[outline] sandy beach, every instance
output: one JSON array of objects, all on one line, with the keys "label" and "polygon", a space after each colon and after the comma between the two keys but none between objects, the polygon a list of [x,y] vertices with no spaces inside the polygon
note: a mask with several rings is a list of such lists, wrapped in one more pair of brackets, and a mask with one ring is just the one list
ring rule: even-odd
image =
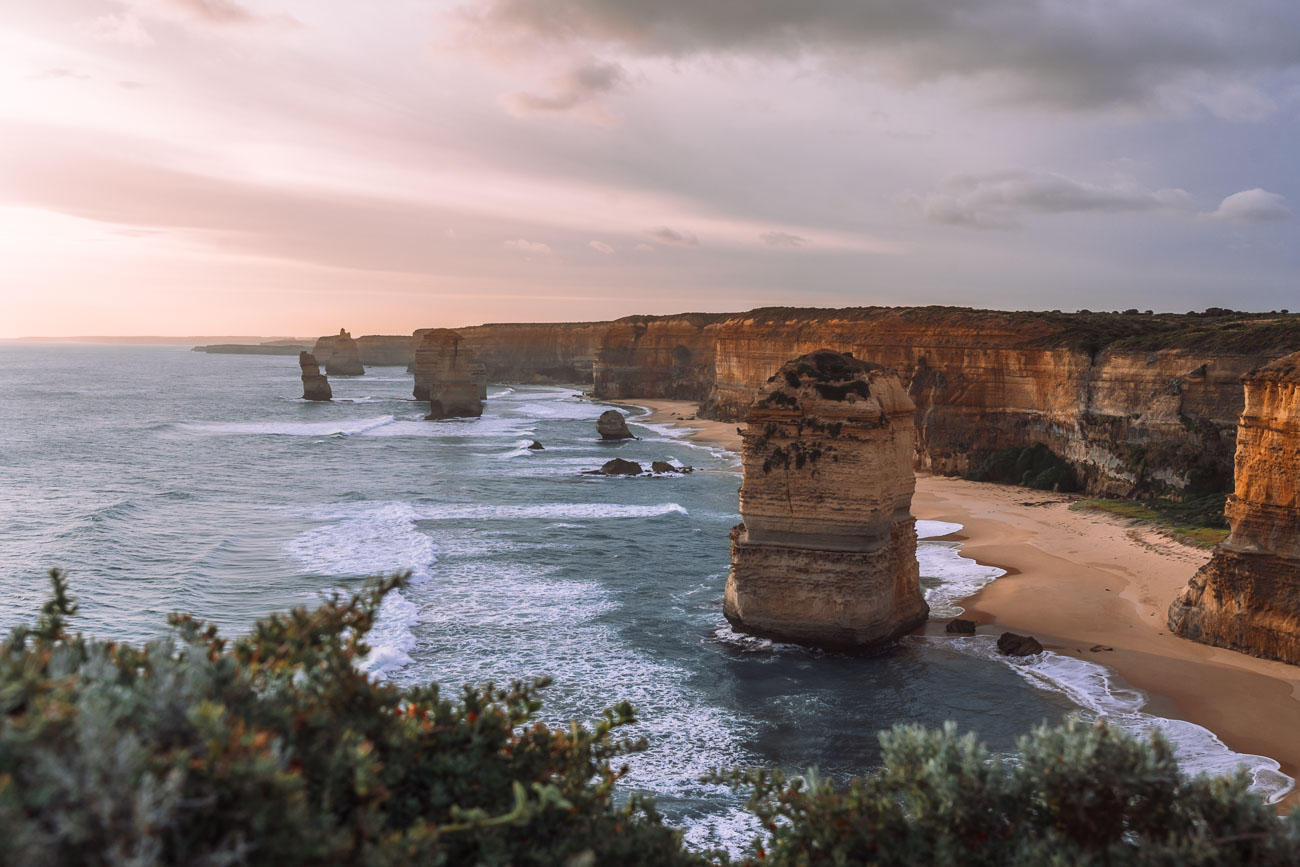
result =
[{"label": "sandy beach", "polygon": [[[1204,725],[1235,751],[1273,757],[1287,775],[1300,779],[1300,667],[1264,660],[1178,638],[1167,631],[1167,606],[1197,568],[1209,559],[1209,551],[1178,543],[1146,525],[1098,512],[1069,510],[1076,497],[943,477],[919,476],[912,511],[917,518],[961,523],[963,530],[944,539],[962,542],[961,552],[983,564],[1002,567],[1007,573],[964,602],[965,617],[975,620],[981,633],[999,634],[1005,630],[1034,634],[1047,649],[1114,668],[1123,681],[1148,693],[1147,712]],[[643,420],[691,428],[689,437],[739,451],[740,439],[736,424],[697,419],[693,401],[635,401],[653,412]],[[942,633],[942,623],[930,622],[925,631]],[[1283,804],[1300,803],[1300,793],[1292,792]],[[1092,651],[1098,645],[1113,649]]]}]

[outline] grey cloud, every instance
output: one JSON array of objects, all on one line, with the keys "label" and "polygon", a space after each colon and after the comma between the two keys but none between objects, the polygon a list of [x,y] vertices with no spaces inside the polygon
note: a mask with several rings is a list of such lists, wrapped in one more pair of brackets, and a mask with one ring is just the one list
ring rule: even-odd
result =
[{"label": "grey cloud", "polygon": [[617,63],[594,61],[573,67],[555,81],[551,94],[541,94],[524,91],[513,93],[504,98],[506,107],[518,114],[557,112],[566,112],[578,107],[586,105],[621,86],[626,80],[625,70]]},{"label": "grey cloud", "polygon": [[223,25],[245,25],[262,23],[271,20],[247,7],[231,0],[164,0],[168,5],[192,17],[212,24]]},{"label": "grey cloud", "polygon": [[700,241],[694,233],[676,230],[666,226],[650,230],[649,234],[651,238],[663,244],[679,246],[694,247],[700,246]]},{"label": "grey cloud", "polygon": [[1181,189],[1152,191],[1135,184],[1126,182],[1106,186],[1082,182],[1055,173],[1021,170],[1014,170],[980,175],[955,175],[945,180],[937,191],[922,196],[908,195],[903,201],[916,207],[925,219],[931,222],[973,228],[1012,228],[1019,225],[1021,217],[1028,214],[1054,214],[1088,212],[1114,213],[1159,210],[1190,210],[1193,206],[1190,195]]},{"label": "grey cloud", "polygon": [[605,255],[613,255],[616,251],[612,246],[604,242],[597,240],[592,240],[588,242],[588,246],[593,250]]},{"label": "grey cloud", "polygon": [[1005,95],[1075,108],[1134,106],[1192,102],[1228,117],[1253,117],[1269,103],[1250,79],[1300,66],[1300,5],[1286,0],[1153,0],[1141,4],[1125,0],[1071,3],[1060,0],[984,0],[972,4],[945,0],[771,0],[743,3],[714,0],[490,0],[485,9],[472,14],[488,38],[522,35],[562,42],[581,42],[655,56],[742,54],[794,57],[832,53],[868,63],[888,78],[912,84],[955,76],[979,79]]},{"label": "grey cloud", "polygon": [[1216,210],[1207,215],[1211,219],[1240,223],[1251,223],[1287,220],[1293,216],[1284,196],[1256,188],[1239,192],[1224,198]]},{"label": "grey cloud", "polygon": [[760,240],[765,244],[771,247],[790,249],[798,248],[807,243],[807,239],[798,235],[781,231],[772,231],[760,234]]}]

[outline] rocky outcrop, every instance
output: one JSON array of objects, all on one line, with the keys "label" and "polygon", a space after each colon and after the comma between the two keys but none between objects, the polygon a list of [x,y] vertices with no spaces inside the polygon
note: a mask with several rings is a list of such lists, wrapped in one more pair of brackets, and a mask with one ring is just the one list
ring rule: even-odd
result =
[{"label": "rocky outcrop", "polygon": [[332,376],[359,376],[365,373],[361,360],[359,348],[357,343],[346,330],[341,329],[337,335],[324,336],[318,339],[312,352],[319,362],[324,365],[326,374]]},{"label": "rocky outcrop", "polygon": [[430,329],[422,332],[415,356],[414,398],[429,401],[430,408],[428,419],[437,419],[481,416],[483,405],[469,367],[469,353],[463,348],[460,334],[449,329]]},{"label": "rocky outcrop", "polygon": [[1191,639],[1300,665],[1300,352],[1244,376],[1245,404],[1238,426],[1234,494],[1228,498],[1226,513],[1232,532],[1216,550],[1209,563],[1199,570],[1169,608],[1169,626],[1175,633]]},{"label": "rocky outcrop", "polygon": [[623,459],[615,458],[605,463],[597,473],[604,475],[639,475],[643,473],[643,469],[639,463]]},{"label": "rocky outcrop", "polygon": [[743,436],[740,511],[743,523],[731,531],[731,569],[724,596],[724,615],[739,629],[764,636],[827,647],[859,648],[887,643],[923,623],[929,612],[919,587],[915,523],[909,509],[915,485],[912,464],[914,407],[897,376],[882,366],[823,349],[785,364],[768,383],[766,393],[750,407]]},{"label": "rocky outcrop", "polygon": [[1041,644],[1035,637],[1016,634],[1009,632],[1003,632],[997,640],[997,648],[1003,655],[1019,657],[1034,655],[1042,652],[1043,648]]},{"label": "rocky outcrop", "polygon": [[597,431],[603,440],[621,440],[634,438],[626,424],[625,416],[616,410],[611,409],[602,413],[597,420],[596,425]]},{"label": "rocky outcrop", "polygon": [[479,361],[473,358],[472,353],[468,365],[471,378],[475,385],[480,400],[486,400],[488,395],[487,392],[487,386],[488,382],[486,365]]},{"label": "rocky outcrop", "polygon": [[973,635],[976,631],[976,626],[975,622],[967,619],[959,618],[954,618],[947,623],[945,627],[945,632],[956,634],[966,634]]},{"label": "rocky outcrop", "polygon": [[301,373],[301,378],[304,390],[303,399],[314,401],[330,401],[332,397],[332,391],[326,376],[321,374],[317,360],[310,352],[300,351],[299,358]]},{"label": "rocky outcrop", "polygon": [[726,314],[683,314],[668,317],[631,316],[611,322],[600,340],[594,372],[595,393],[603,399],[616,400],[630,397],[693,400],[704,400],[713,385],[717,342],[716,332],[709,327],[727,319]]},{"label": "rocky outcrop", "polygon": [[365,366],[409,366],[413,364],[414,358],[415,341],[411,335],[364,335],[356,339],[360,361]]}]

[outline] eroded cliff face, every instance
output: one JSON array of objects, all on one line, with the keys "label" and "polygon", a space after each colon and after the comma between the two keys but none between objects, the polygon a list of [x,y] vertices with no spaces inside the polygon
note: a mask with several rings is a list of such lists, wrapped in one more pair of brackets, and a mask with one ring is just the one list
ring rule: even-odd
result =
[{"label": "eroded cliff face", "polygon": [[415,338],[411,335],[364,335],[356,339],[360,361],[365,366],[411,366],[414,360]]},{"label": "eroded cliff face", "polygon": [[1226,509],[1232,532],[1169,608],[1169,626],[1175,633],[1192,639],[1290,663],[1300,663],[1300,352],[1244,376],[1245,406],[1240,418],[1235,461],[1235,487]]},{"label": "eroded cliff face", "polygon": [[462,338],[458,333],[449,329],[429,329],[422,332],[415,354],[414,397],[418,400],[428,400],[431,410],[426,418],[430,420],[481,416],[483,407],[479,388],[470,369],[471,357],[462,344]]},{"label": "eroded cliff face", "polygon": [[493,324],[455,329],[463,338],[464,344],[485,367],[488,381],[586,385],[593,381],[593,367],[598,347],[610,323],[606,322],[585,323]]},{"label": "eroded cliff face", "polygon": [[915,485],[912,467],[914,407],[897,376],[887,368],[823,349],[784,364],[767,386],[767,392],[749,408],[743,439],[740,511],[743,521],[731,534],[732,564],[724,596],[724,614],[738,629],[779,639],[828,647],[858,648],[887,643],[924,622],[929,613],[919,588],[915,524],[909,508]]},{"label": "eroded cliff face", "polygon": [[[992,451],[1043,444],[1075,465],[1084,488],[1094,493],[1137,494],[1179,490],[1190,483],[1226,485],[1242,398],[1238,377],[1277,353],[1207,353],[1190,350],[1093,350],[1054,343],[1060,328],[1023,315],[983,311],[869,308],[843,311],[757,311],[713,322],[701,329],[716,336],[715,380],[700,410],[705,417],[739,421],[765,380],[786,358],[824,346],[872,358],[898,371],[916,405],[917,469],[941,473],[965,473]],[[597,396],[602,396],[598,361]]]},{"label": "eroded cliff face", "polygon": [[726,315],[708,314],[685,314],[671,317],[631,316],[611,322],[599,343],[594,370],[595,393],[605,399],[644,398],[702,400],[708,395],[715,381],[717,334],[710,326],[726,319]]}]

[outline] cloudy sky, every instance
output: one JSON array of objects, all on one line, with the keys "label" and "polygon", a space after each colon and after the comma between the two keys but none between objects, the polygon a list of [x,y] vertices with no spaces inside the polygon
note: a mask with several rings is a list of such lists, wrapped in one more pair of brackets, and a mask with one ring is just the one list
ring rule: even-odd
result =
[{"label": "cloudy sky", "polygon": [[948,304],[1035,309],[1300,309],[1300,160],[1300,4],[1287,0],[507,0],[346,3],[318,0],[8,0],[0,5],[0,334],[317,334],[345,325],[357,333],[404,333],[418,326],[608,318],[636,312],[723,311],[766,305]]}]

